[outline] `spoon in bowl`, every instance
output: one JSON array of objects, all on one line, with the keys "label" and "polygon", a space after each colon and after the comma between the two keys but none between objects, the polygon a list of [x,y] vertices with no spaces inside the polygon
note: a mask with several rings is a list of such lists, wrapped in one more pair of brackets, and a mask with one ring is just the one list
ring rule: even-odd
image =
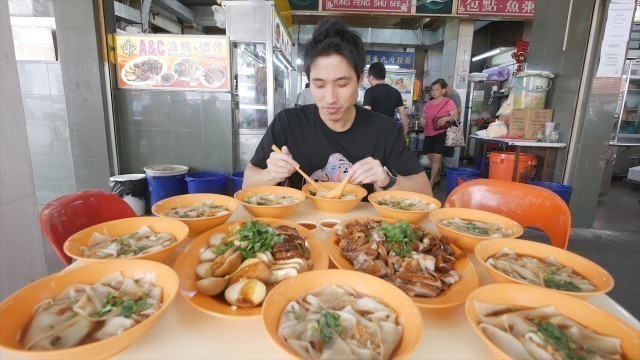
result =
[{"label": "spoon in bowl", "polygon": [[[311,178],[301,169],[297,166],[296,169],[305,179],[305,180],[311,184],[311,186],[315,187],[317,191],[326,191],[325,189],[320,186]],[[274,152],[281,153],[281,151],[274,143],[271,148]]]},{"label": "spoon in bowl", "polygon": [[340,183],[337,187],[331,190],[322,196],[325,198],[332,199],[340,199],[344,190],[349,182],[350,179],[347,175]]}]

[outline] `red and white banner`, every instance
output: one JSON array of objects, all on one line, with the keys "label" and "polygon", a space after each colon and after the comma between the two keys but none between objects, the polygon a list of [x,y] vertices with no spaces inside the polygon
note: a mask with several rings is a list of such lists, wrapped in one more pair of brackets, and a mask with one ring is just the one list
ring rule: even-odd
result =
[{"label": "red and white banner", "polygon": [[525,18],[533,18],[535,7],[535,0],[458,0],[457,14],[462,15],[477,15],[486,16],[490,15],[499,16]]},{"label": "red and white banner", "polygon": [[412,0],[322,0],[322,11],[356,12],[381,13],[405,13],[409,14],[412,13]]}]

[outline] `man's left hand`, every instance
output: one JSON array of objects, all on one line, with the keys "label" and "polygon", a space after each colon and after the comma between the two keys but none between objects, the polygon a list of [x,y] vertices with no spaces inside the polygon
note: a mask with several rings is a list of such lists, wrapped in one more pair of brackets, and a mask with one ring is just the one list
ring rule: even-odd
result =
[{"label": "man's left hand", "polygon": [[350,182],[354,184],[373,184],[380,189],[388,184],[390,180],[389,176],[379,161],[371,157],[368,157],[355,163],[349,172],[351,178]]}]

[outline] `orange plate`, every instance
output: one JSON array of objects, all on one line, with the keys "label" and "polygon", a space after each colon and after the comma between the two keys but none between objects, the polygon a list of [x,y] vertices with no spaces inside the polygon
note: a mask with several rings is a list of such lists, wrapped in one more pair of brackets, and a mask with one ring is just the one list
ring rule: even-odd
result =
[{"label": "orange plate", "polygon": [[439,222],[444,219],[453,218],[459,218],[465,220],[469,220],[480,221],[495,224],[502,224],[508,230],[513,230],[513,235],[504,238],[515,238],[521,236],[524,231],[523,227],[516,222],[506,217],[489,212],[475,209],[461,208],[439,208],[428,214],[430,218],[443,236],[447,238],[454,244],[462,250],[468,253],[473,253],[475,246],[479,243],[493,238],[477,236],[453,230],[449,228],[442,226]]},{"label": "orange plate", "polygon": [[[479,278],[477,273],[471,262],[464,253],[454,246],[452,246],[457,259],[454,265],[454,270],[460,275],[461,279],[444,292],[433,298],[415,297],[411,297],[418,307],[433,308],[444,308],[456,306],[464,302],[467,295],[479,286]],[[398,220],[376,217],[362,217],[360,218],[346,220],[328,232],[326,239],[327,251],[332,261],[339,269],[350,270],[356,271],[351,263],[343,257],[337,243],[336,231],[352,220],[365,221],[369,219],[382,220],[393,224]]]},{"label": "orange plate", "polygon": [[220,225],[227,221],[232,214],[239,206],[238,202],[232,198],[224,195],[203,193],[191,194],[180,195],[164,199],[155,203],[152,209],[152,213],[157,216],[167,218],[172,218],[166,216],[162,215],[164,211],[179,207],[191,206],[204,201],[211,201],[218,205],[224,206],[229,210],[228,214],[218,216],[189,219],[181,218],[173,218],[182,221],[188,226],[190,231],[189,235],[194,236],[198,235],[205,231]]},{"label": "orange plate", "polygon": [[313,266],[313,270],[328,269],[328,257],[323,243],[310,231],[304,227],[288,221],[269,218],[248,218],[233,223],[225,224],[201,234],[190,243],[177,258],[173,266],[178,274],[180,281],[180,292],[189,304],[202,311],[211,314],[224,317],[252,317],[259,316],[261,312],[261,307],[231,309],[231,305],[227,303],[222,294],[213,297],[200,294],[196,291],[195,283],[198,279],[195,273],[196,266],[200,263],[199,255],[202,250],[208,247],[208,241],[210,236],[215,233],[222,233],[229,234],[242,223],[251,220],[259,220],[271,226],[285,225],[295,228],[301,236],[305,238],[310,249]]},{"label": "orange plate", "polygon": [[350,287],[361,294],[379,299],[397,312],[399,321],[404,325],[403,335],[392,357],[393,359],[407,358],[415,349],[421,340],[423,328],[423,322],[421,314],[418,309],[408,296],[398,288],[387,282],[374,276],[358,272],[332,269],[304,273],[280,283],[268,294],[264,302],[262,312],[264,325],[272,340],[281,348],[295,358],[301,357],[278,336],[278,325],[283,310],[290,301],[296,300],[298,296],[315,290],[319,290],[331,284]]},{"label": "orange plate", "polygon": [[[306,197],[304,193],[297,189],[281,186],[253,186],[237,191],[234,196],[250,214],[256,217],[263,217],[285,219],[304,201]],[[300,200],[293,204],[288,205],[268,206],[261,206],[249,204],[245,202],[245,199],[267,193],[292,195],[298,198]]]},{"label": "orange plate", "polygon": [[393,198],[401,198],[410,199],[416,197],[425,202],[431,204],[435,204],[439,209],[443,204],[438,200],[430,196],[424,194],[406,191],[381,191],[373,193],[368,196],[368,199],[378,214],[382,217],[400,220],[406,220],[413,224],[418,224],[428,217],[429,211],[416,211],[398,210],[379,205],[377,201],[386,196],[390,196]]},{"label": "orange plate", "polygon": [[597,290],[593,292],[575,292],[563,291],[551,289],[551,290],[580,298],[586,298],[605,293],[611,290],[614,285],[614,280],[610,274],[600,266],[589,260],[566,250],[536,242],[519,239],[496,239],[482,242],[477,245],[474,252],[476,256],[485,268],[495,282],[508,283],[515,283],[536,286],[511,277],[497,270],[486,263],[487,259],[493,256],[505,247],[520,255],[536,257],[541,259],[552,256],[561,264],[571,268],[578,274],[591,281]]},{"label": "orange plate", "polygon": [[[154,323],[169,306],[175,296],[178,286],[178,277],[171,268],[159,262],[144,260],[117,259],[78,266],[56,274],[41,279],[23,288],[7,298],[0,305],[0,347],[12,358],[45,359],[86,359],[90,358],[99,359],[107,358],[121,351],[130,345],[152,327]],[[157,312],[141,323],[115,336],[99,341],[71,348],[51,351],[28,351],[23,349],[18,342],[18,334],[27,323],[31,320],[33,308],[43,300],[59,296],[69,286],[73,284],[95,284],[102,278],[120,270],[125,276],[137,275],[152,272],[156,274],[156,284],[163,288],[163,304]]]},{"label": "orange plate", "polygon": [[176,242],[163,250],[148,254],[140,254],[126,259],[142,259],[158,261],[163,261],[172,253],[178,244],[188,236],[189,228],[179,220],[170,218],[146,217],[134,217],[116,220],[92,226],[78,232],[67,239],[64,244],[63,249],[66,254],[73,258],[84,261],[91,262],[97,262],[110,261],[113,259],[95,259],[84,257],[82,247],[85,247],[92,235],[96,232],[105,235],[116,236],[120,236],[136,232],[145,225],[155,232],[173,234],[176,238]]},{"label": "orange plate", "polygon": [[478,316],[473,301],[527,308],[535,308],[552,305],[562,314],[599,334],[622,339],[623,358],[630,359],[640,359],[640,333],[634,328],[622,320],[579,299],[559,293],[555,291],[541,287],[516,284],[492,284],[478,288],[468,296],[465,305],[465,310],[468,321],[483,340],[495,359],[506,359],[510,357],[495,346],[478,326]]},{"label": "orange plate", "polygon": [[[348,183],[343,192],[350,193],[357,195],[355,199],[332,199],[316,197],[309,194],[310,184],[306,184],[302,187],[302,191],[306,194],[314,208],[320,211],[328,213],[340,214],[345,213],[356,207],[367,194],[367,190],[360,186]],[[341,183],[337,182],[322,182],[318,184],[327,190],[331,190],[337,187]]]}]

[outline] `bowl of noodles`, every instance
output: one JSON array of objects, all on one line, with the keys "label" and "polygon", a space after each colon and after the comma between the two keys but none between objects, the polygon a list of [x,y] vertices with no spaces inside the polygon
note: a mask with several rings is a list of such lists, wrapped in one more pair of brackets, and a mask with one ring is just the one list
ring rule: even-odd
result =
[{"label": "bowl of noodles", "polygon": [[486,285],[475,290],[466,299],[465,310],[468,321],[485,343],[495,359],[534,359],[636,359],[640,358],[640,338],[637,329],[617,317],[582,300],[553,290],[535,286],[502,283]]},{"label": "bowl of noodles", "polygon": [[468,253],[472,253],[476,245],[483,241],[491,239],[512,238],[517,238],[523,234],[524,228],[516,222],[506,217],[486,211],[466,208],[440,208],[429,213],[430,219],[436,226],[441,234],[462,250]]},{"label": "bowl of noodles", "polygon": [[263,217],[285,219],[305,200],[306,196],[302,191],[292,188],[281,186],[253,186],[237,191],[234,196],[236,200],[240,201],[243,207],[251,214],[256,217]]},{"label": "bowl of noodles", "polygon": [[142,259],[158,261],[164,261],[188,235],[189,227],[177,219],[144,216],[115,220],[95,225],[82,230],[69,237],[63,245],[64,252],[72,258],[88,262],[102,262],[120,258],[133,259]]},{"label": "bowl of noodles", "polygon": [[262,307],[263,324],[272,340],[287,353],[287,357],[311,359],[328,358],[355,358],[398,359],[409,358],[420,342],[424,326],[421,313],[408,296],[393,285],[374,276],[353,271],[331,269],[306,272],[279,284],[267,295]]},{"label": "bowl of noodles", "polygon": [[367,190],[360,186],[352,184],[347,184],[343,193],[339,199],[331,199],[324,197],[324,194],[337,187],[340,183],[338,182],[321,182],[317,184],[327,191],[316,191],[316,189],[309,184],[307,184],[302,187],[302,191],[307,195],[313,207],[320,211],[328,213],[339,214],[345,213],[356,207],[367,194]]},{"label": "bowl of noodles", "polygon": [[167,218],[173,218],[181,221],[189,227],[189,234],[193,236],[198,235],[206,231],[222,224],[227,221],[232,214],[239,206],[238,202],[234,199],[228,196],[218,194],[202,193],[196,194],[188,194],[180,195],[164,199],[155,203],[152,209],[152,213],[158,217]]},{"label": "bowl of noodles", "polygon": [[441,202],[433,197],[424,194],[406,191],[379,191],[369,195],[368,199],[378,214],[382,217],[400,220],[405,220],[413,224],[418,224],[428,217],[428,213],[441,207]]},{"label": "bowl of noodles", "polygon": [[[174,299],[178,289],[178,276],[169,266],[158,262],[134,259],[118,259],[75,267],[33,282],[5,299],[0,305],[0,320],[2,324],[0,335],[0,348],[7,358],[52,359],[102,359],[109,358],[128,347],[149,330]],[[82,300],[92,295],[95,302]],[[143,289],[140,293],[136,288]]]}]

